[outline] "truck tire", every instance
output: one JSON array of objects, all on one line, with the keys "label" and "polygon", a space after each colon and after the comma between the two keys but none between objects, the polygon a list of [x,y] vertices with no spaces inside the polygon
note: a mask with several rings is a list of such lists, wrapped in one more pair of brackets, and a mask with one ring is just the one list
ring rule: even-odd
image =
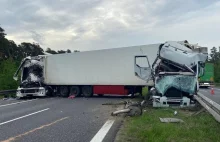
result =
[{"label": "truck tire", "polygon": [[81,94],[80,87],[78,86],[71,86],[70,89],[70,95],[75,95],[77,97],[81,95],[80,92]]},{"label": "truck tire", "polygon": [[46,96],[51,97],[54,95],[53,88],[51,86],[47,86],[45,87],[46,95]]},{"label": "truck tire", "polygon": [[60,90],[60,96],[63,97],[68,97],[69,95],[69,90],[68,86],[61,86],[59,90]]},{"label": "truck tire", "polygon": [[93,90],[92,86],[83,86],[82,89],[82,93],[84,97],[89,97],[93,96]]}]

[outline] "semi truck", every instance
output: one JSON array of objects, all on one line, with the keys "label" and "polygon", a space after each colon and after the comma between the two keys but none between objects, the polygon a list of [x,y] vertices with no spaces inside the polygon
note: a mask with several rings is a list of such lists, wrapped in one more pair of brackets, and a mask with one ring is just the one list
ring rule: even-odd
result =
[{"label": "semi truck", "polygon": [[153,81],[148,82],[136,77],[134,73],[134,57],[137,55],[148,55],[149,63],[152,64],[157,55],[157,52],[160,44],[154,44],[150,45],[145,45],[119,48],[88,51],[71,53],[50,55],[41,55],[34,57],[27,57],[22,61],[20,66],[15,74],[14,79],[18,80],[18,73],[21,72],[21,83],[17,90],[17,97],[24,97],[29,95],[34,96],[59,95],[60,96],[67,97],[70,95],[80,96],[84,96],[88,97],[94,94],[102,95],[106,94],[131,95],[141,92],[143,86],[153,86]]},{"label": "semi truck", "polygon": [[203,88],[207,88],[213,85],[214,85],[214,67],[213,63],[206,63],[205,65],[205,69],[204,69],[205,71],[203,76],[199,78],[199,86]]},{"label": "semi truck", "polygon": [[185,40],[184,42],[169,41],[164,43],[146,45],[127,47],[89,51],[51,55],[41,55],[34,57],[27,57],[22,61],[13,78],[17,81],[19,72],[21,72],[21,83],[17,90],[17,97],[24,97],[29,95],[36,96],[47,96],[58,95],[63,97],[67,97],[70,95],[90,97],[94,94],[102,95],[107,94],[109,95],[114,94],[125,95],[141,93],[142,87],[146,86],[150,87],[154,87],[159,97],[167,96],[169,98],[177,97],[182,98],[184,96],[190,98],[198,89],[198,77],[203,75],[204,63],[207,58],[207,48],[203,48],[188,44]]}]

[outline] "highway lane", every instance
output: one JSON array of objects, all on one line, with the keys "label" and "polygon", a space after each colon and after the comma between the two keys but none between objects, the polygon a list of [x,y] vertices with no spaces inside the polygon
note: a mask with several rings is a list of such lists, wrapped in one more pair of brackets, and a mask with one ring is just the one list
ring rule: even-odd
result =
[{"label": "highway lane", "polygon": [[[0,103],[0,141],[24,141],[29,142],[48,141],[59,142],[63,141],[68,142],[68,141],[81,142],[89,142],[106,122],[107,120],[112,119],[114,120],[116,118],[111,118],[110,113],[116,109],[115,107],[102,105],[103,103],[110,102],[116,102],[122,100],[117,97],[100,98],[77,98],[73,99],[61,98],[50,98],[31,100],[32,101],[24,100],[27,102],[20,103],[16,103],[23,100],[14,100],[5,102],[1,100]],[[110,137],[107,141],[113,141],[114,137]],[[111,129],[115,129],[114,127],[114,123]],[[116,133],[117,129],[113,132]],[[112,134],[113,136],[116,134]]]},{"label": "highway lane", "polygon": [[220,104],[220,88],[215,87],[213,88],[214,90],[214,95],[211,94],[211,88],[200,88],[199,92],[203,94],[207,97],[219,104]]}]

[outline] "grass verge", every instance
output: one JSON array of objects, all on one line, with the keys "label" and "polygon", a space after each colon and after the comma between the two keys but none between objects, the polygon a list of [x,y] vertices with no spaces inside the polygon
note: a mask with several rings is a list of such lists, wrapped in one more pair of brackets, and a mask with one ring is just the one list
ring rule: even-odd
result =
[{"label": "grass verge", "polygon": [[144,96],[145,97],[148,93],[148,87],[143,87],[142,90],[142,96]]},{"label": "grass verge", "polygon": [[[191,112],[187,111],[179,110],[177,116],[174,116],[174,109],[168,108],[162,109],[158,109],[148,108],[143,114],[142,116],[136,117],[126,118],[123,125],[120,130],[115,141],[118,142],[171,142],[215,142],[220,141],[220,124],[214,120],[212,116],[206,112],[200,114],[195,116],[190,116]],[[182,119],[185,123],[161,123],[158,117],[173,117]]]}]

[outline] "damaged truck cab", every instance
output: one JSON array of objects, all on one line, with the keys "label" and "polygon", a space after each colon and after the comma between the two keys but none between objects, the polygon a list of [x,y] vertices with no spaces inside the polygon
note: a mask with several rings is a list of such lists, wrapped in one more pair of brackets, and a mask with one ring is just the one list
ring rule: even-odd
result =
[{"label": "damaged truck cab", "polygon": [[33,96],[45,96],[48,90],[45,89],[48,88],[44,86],[46,86],[43,81],[44,79],[44,75],[43,77],[44,71],[44,56],[38,56],[34,57],[27,57],[23,59],[18,69],[14,75],[14,80],[18,80],[18,76],[20,71],[21,73],[20,79],[21,78],[19,87],[18,87],[16,95],[18,96],[16,97],[22,97],[30,95]]},{"label": "damaged truck cab", "polygon": [[[188,106],[194,103],[193,97],[197,92],[199,88],[198,78],[204,75],[204,68],[205,62],[208,56],[206,47],[199,47],[196,45],[187,44],[189,43],[187,41],[181,42],[174,42],[170,41],[160,45],[157,57],[151,67],[144,67],[146,68],[140,67],[137,63],[138,58],[145,58],[145,61],[148,61],[147,56],[135,56],[135,74],[140,78],[147,81],[153,79],[154,83],[154,87],[152,88],[150,93],[153,94],[152,98],[154,107],[168,107],[169,105]],[[145,76],[147,74],[148,78]]]}]

